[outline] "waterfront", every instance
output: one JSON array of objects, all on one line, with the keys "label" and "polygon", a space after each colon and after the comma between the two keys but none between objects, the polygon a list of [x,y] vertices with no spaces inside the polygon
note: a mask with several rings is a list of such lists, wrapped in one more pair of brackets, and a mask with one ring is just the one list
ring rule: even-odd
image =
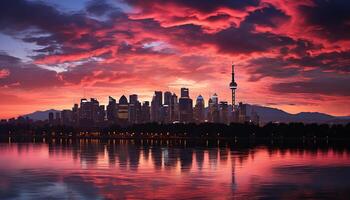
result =
[{"label": "waterfront", "polygon": [[11,141],[0,143],[0,199],[175,199],[297,199],[301,198],[316,199],[346,199],[350,194],[350,157],[349,150],[346,144],[341,145],[322,143],[301,143],[297,142],[292,144],[273,141],[268,144],[249,144],[230,141],[147,140],[66,140],[34,141],[22,143]]}]

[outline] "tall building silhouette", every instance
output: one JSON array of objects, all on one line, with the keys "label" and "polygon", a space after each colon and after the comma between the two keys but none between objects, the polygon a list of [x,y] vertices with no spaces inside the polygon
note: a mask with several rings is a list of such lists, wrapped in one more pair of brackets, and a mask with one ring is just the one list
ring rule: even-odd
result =
[{"label": "tall building silhouette", "polygon": [[127,98],[123,95],[122,95],[119,100],[118,107],[117,105],[118,109],[118,112],[117,110],[118,116],[118,122],[121,124],[127,123],[129,118],[129,106]]},{"label": "tall building silhouette", "polygon": [[220,123],[228,124],[229,122],[229,114],[228,103],[225,101],[220,101],[219,108],[220,119]]},{"label": "tall building silhouette", "polygon": [[65,109],[61,111],[61,119],[62,125],[72,125],[73,119],[73,114],[72,110]]},{"label": "tall building silhouette", "polygon": [[107,120],[112,123],[115,123],[117,120],[117,106],[116,99],[112,98],[114,97],[109,96],[109,102],[107,106]]},{"label": "tall building silhouette", "polygon": [[129,122],[133,124],[138,123],[140,122],[141,114],[141,104],[138,100],[138,96],[137,94],[133,94],[129,96],[130,103],[129,104]]},{"label": "tall building silhouette", "polygon": [[52,125],[54,124],[54,113],[53,112],[49,112],[49,124]]},{"label": "tall building silhouette", "polygon": [[79,121],[80,125],[85,126],[90,126],[100,122],[104,121],[104,107],[101,107],[98,102],[97,99],[93,98],[91,98],[89,102],[86,98],[82,99],[81,98],[79,113]]},{"label": "tall building silhouette", "polygon": [[172,93],[168,91],[164,92],[164,105],[169,105],[170,106],[171,101]]},{"label": "tall building silhouette", "polygon": [[61,119],[60,112],[56,112],[55,115],[56,119],[55,117],[55,121],[56,125],[59,125],[61,123]]},{"label": "tall building silhouette", "polygon": [[72,121],[73,119],[73,124],[75,125],[79,125],[79,108],[78,104],[75,103],[72,109],[73,114],[73,118]]},{"label": "tall building silhouette", "polygon": [[229,86],[231,90],[232,94],[231,92],[232,97],[231,95],[232,106],[233,110],[235,109],[236,97],[236,90],[238,85],[237,84],[235,81],[234,66],[232,63],[232,75],[231,82]]},{"label": "tall building silhouette", "polygon": [[161,120],[161,115],[162,99],[162,92],[160,91],[155,91],[155,93],[152,99],[151,106],[151,121],[156,122],[160,122]]},{"label": "tall building silhouette", "polygon": [[219,103],[218,95],[215,92],[210,98],[208,102],[208,120],[209,122],[218,123],[220,122]]},{"label": "tall building silhouette", "polygon": [[199,95],[196,100],[196,104],[194,108],[194,119],[196,123],[201,123],[205,121],[205,111],[204,98],[201,96],[203,95]]},{"label": "tall building silhouette", "polygon": [[146,123],[150,122],[150,108],[149,101],[145,101],[144,103],[143,101],[143,104],[141,108],[141,123]]},{"label": "tall building silhouette", "polygon": [[192,122],[193,120],[193,103],[192,99],[189,98],[189,92],[188,88],[181,88],[181,96],[179,100],[179,121],[185,123]]},{"label": "tall building silhouette", "polygon": [[179,111],[178,98],[176,94],[174,92],[171,97],[170,104],[170,114],[171,122],[174,122],[179,120]]},{"label": "tall building silhouette", "polygon": [[189,98],[189,89],[187,88],[181,88],[181,98],[185,98],[185,97]]}]

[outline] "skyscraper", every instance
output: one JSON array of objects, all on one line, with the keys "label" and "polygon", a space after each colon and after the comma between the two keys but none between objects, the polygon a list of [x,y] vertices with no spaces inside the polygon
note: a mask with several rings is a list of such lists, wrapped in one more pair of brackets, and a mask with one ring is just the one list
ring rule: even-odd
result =
[{"label": "skyscraper", "polygon": [[189,98],[189,89],[187,88],[181,88],[181,97],[184,98],[186,97]]},{"label": "skyscraper", "polygon": [[61,120],[63,125],[72,125],[73,119],[73,114],[72,110],[64,109],[66,110],[62,110],[61,113],[61,119],[63,120]]},{"label": "skyscraper", "polygon": [[235,109],[235,103],[236,99],[235,101],[236,96],[235,92],[237,88],[238,85],[237,84],[235,81],[234,66],[232,63],[232,73],[231,82],[229,86],[231,90],[232,94],[231,92],[232,97],[231,95],[232,105],[233,109]]},{"label": "skyscraper", "polygon": [[127,98],[123,95],[122,95],[119,100],[119,102],[117,106],[118,110],[117,109],[118,116],[117,114],[118,118],[118,123],[121,124],[126,124],[128,122],[129,116],[129,106]]},{"label": "skyscraper", "polygon": [[171,96],[170,106],[169,111],[170,109],[170,114],[171,122],[174,122],[179,120],[179,111],[178,98],[176,94],[174,92]]},{"label": "skyscraper", "polygon": [[135,94],[133,94],[129,96],[130,101],[129,106],[129,122],[133,124],[138,123],[140,122],[141,108],[141,104],[138,100],[138,96]]},{"label": "skyscraper", "polygon": [[73,109],[72,107],[73,116],[73,120],[72,118],[73,122],[73,125],[77,126],[78,124],[79,126],[79,108],[78,104],[74,104]]},{"label": "skyscraper", "polygon": [[115,123],[117,120],[117,105],[116,101],[113,97],[109,96],[109,102],[107,106],[107,120],[111,123]]},{"label": "skyscraper", "polygon": [[229,122],[229,110],[228,103],[225,101],[221,101],[219,105],[220,122],[221,123],[228,124]]},{"label": "skyscraper", "polygon": [[238,121],[241,123],[245,123],[243,122],[249,121],[249,116],[247,116],[247,105],[242,103],[241,101],[238,106]]},{"label": "skyscraper", "polygon": [[130,104],[136,104],[138,101],[138,95],[136,94],[131,94],[133,95],[129,95],[129,100]]},{"label": "skyscraper", "polygon": [[196,104],[194,108],[194,119],[196,123],[201,123],[205,121],[205,111],[204,98],[200,95],[199,95],[196,100]]},{"label": "skyscraper", "polygon": [[53,112],[49,112],[49,124],[52,125],[54,124],[54,113]]},{"label": "skyscraper", "polygon": [[181,96],[179,100],[179,118],[180,122],[186,123],[194,121],[193,120],[193,103],[192,99],[189,98],[189,92],[188,88],[181,88]]},{"label": "skyscraper", "polygon": [[155,91],[155,93],[152,99],[151,106],[151,121],[156,122],[161,122],[161,115],[162,99],[162,92],[160,91]]},{"label": "skyscraper", "polygon": [[214,123],[219,123],[220,121],[219,105],[219,101],[218,96],[215,92],[210,98],[209,104],[208,106],[208,110],[210,118],[210,119],[207,120]]},{"label": "skyscraper", "polygon": [[92,116],[92,108],[91,104],[88,100],[84,98],[85,99],[81,99],[80,103],[79,116],[79,121],[81,126],[91,125],[93,123]]},{"label": "skyscraper", "polygon": [[55,114],[56,116],[55,121],[56,125],[60,125],[61,123],[61,119],[60,112],[56,112]]},{"label": "skyscraper", "polygon": [[99,103],[96,98],[91,98],[89,102],[86,98],[82,99],[81,100],[80,104],[79,117],[79,121],[80,125],[85,126],[91,126],[99,122],[100,122],[102,114],[103,114],[104,110],[102,111],[100,105],[99,107]]},{"label": "skyscraper", "polygon": [[144,101],[141,109],[141,123],[146,123],[150,122],[150,108],[149,101],[145,101],[145,103]]},{"label": "skyscraper", "polygon": [[169,105],[170,107],[171,99],[172,95],[171,92],[167,91],[164,93],[164,105]]}]

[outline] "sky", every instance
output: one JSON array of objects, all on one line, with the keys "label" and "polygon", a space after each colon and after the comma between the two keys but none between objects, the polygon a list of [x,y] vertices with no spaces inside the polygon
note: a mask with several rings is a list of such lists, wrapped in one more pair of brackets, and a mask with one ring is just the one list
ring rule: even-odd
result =
[{"label": "sky", "polygon": [[350,0],[305,0],[301,1],[283,0],[150,0],[10,0],[1,0],[0,5],[0,118],[15,117],[38,110],[71,108],[74,103],[79,103],[80,98],[97,98],[103,104],[107,104],[109,95],[118,99],[122,95],[138,94],[141,101],[150,100],[155,90],[170,91],[179,93],[181,87],[190,87],[190,97],[194,99],[200,94],[207,100],[214,93],[218,94],[219,100],[230,101],[230,91],[228,86],[231,78],[231,64],[235,63],[236,81],[238,85],[236,101],[278,108],[292,113],[305,112],[322,112],[339,116],[350,115]]}]

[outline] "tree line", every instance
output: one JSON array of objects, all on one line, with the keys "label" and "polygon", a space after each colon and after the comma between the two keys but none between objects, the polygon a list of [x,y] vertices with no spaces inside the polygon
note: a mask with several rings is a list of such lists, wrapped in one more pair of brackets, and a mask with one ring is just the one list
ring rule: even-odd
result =
[{"label": "tree line", "polygon": [[119,125],[114,124],[104,127],[95,127],[85,128],[69,126],[42,124],[38,125],[33,123],[15,124],[5,123],[7,124],[0,124],[0,136],[5,137],[31,137],[35,136],[42,137],[90,137],[113,138],[200,138],[226,138],[230,139],[239,138],[298,138],[302,137],[311,138],[350,138],[350,123],[346,125],[313,124],[295,123],[268,123],[263,126],[259,126],[251,123],[233,123],[229,124],[209,123],[193,124],[195,123],[184,124],[180,123],[174,124],[160,124],[156,123],[136,124],[124,127]]}]

